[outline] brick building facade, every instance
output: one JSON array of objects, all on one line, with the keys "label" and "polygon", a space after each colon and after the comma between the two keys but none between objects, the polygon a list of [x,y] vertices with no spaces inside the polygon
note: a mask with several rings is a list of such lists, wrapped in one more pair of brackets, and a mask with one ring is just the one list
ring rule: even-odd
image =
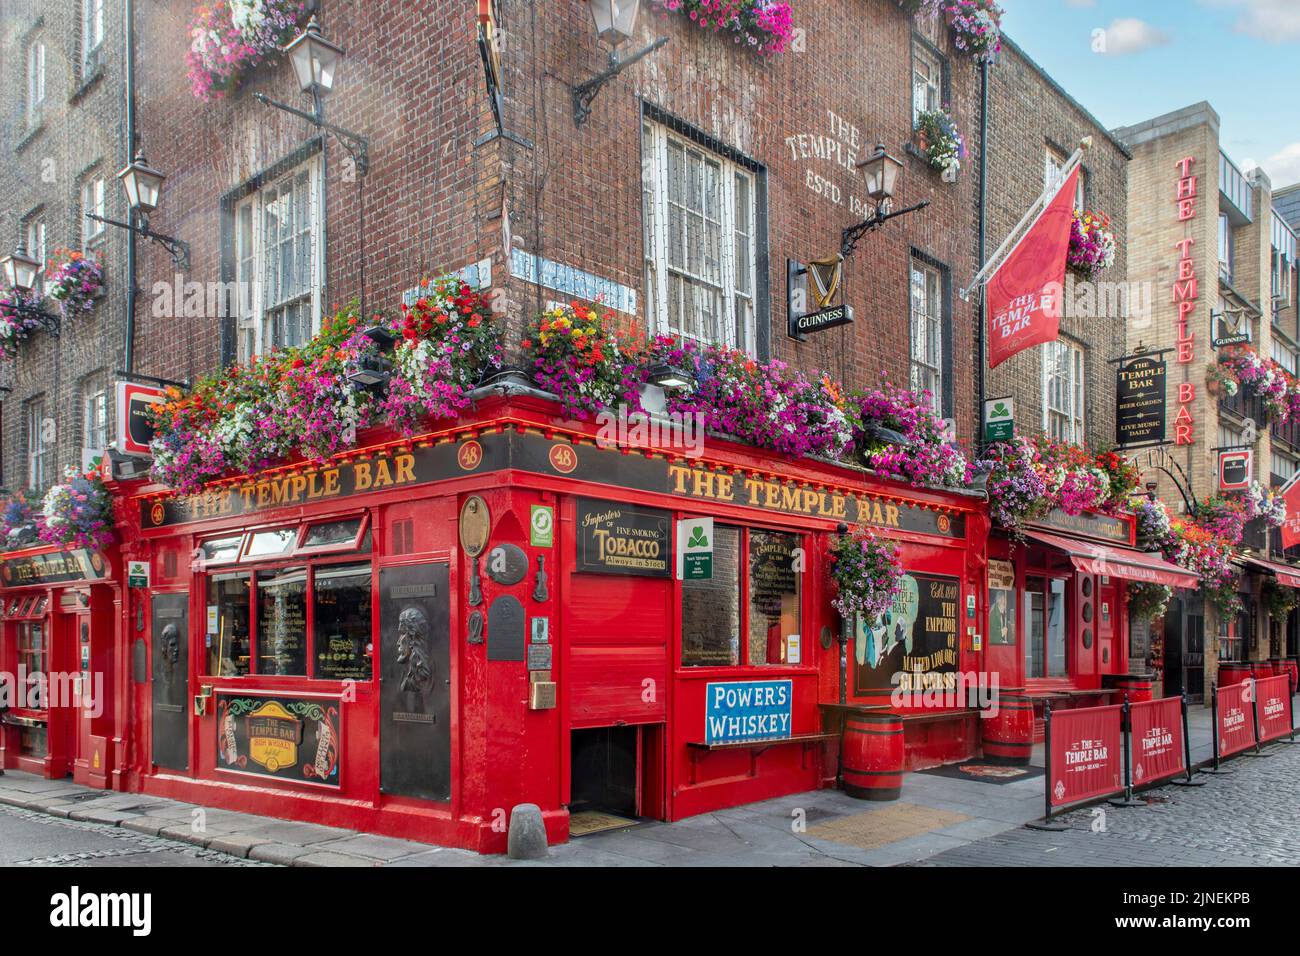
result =
[{"label": "brick building facade", "polygon": [[[128,297],[128,234],[84,219],[87,210],[123,220],[126,205],[115,176],[125,163],[123,0],[19,0],[0,9],[0,89],[9,108],[0,127],[0,147],[6,160],[0,167],[0,203],[5,232],[0,247],[7,255],[20,238],[29,253],[44,262],[61,246],[99,255],[105,270],[105,292],[92,310],[63,323],[59,338],[39,329],[18,345],[16,358],[3,359],[3,423],[0,457],[3,485],[35,496],[60,479],[65,466],[77,466],[101,453],[113,436],[113,379],[122,366]],[[46,309],[57,314],[56,303],[49,299]]]}]

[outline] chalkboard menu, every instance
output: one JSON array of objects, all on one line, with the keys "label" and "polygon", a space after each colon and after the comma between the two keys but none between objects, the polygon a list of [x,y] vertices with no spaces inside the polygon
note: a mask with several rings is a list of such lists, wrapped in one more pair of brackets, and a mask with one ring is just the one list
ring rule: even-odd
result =
[{"label": "chalkboard menu", "polygon": [[657,577],[669,577],[672,573],[671,516],[670,512],[602,501],[579,499],[577,511],[577,544],[578,570],[582,572]]},{"label": "chalkboard menu", "polygon": [[960,583],[957,578],[907,573],[900,582],[900,591],[893,605],[876,627],[866,629],[860,618],[855,632],[855,687],[858,692],[888,689],[898,686],[905,692],[923,692],[929,690],[955,690],[959,661],[958,629],[959,621]]},{"label": "chalkboard menu", "polygon": [[259,572],[257,578],[258,593],[257,672],[264,675],[306,675],[307,644],[306,637],[306,569],[296,569]]},{"label": "chalkboard menu", "polygon": [[217,769],[339,788],[341,775],[340,716],[341,702],[335,699],[307,698],[217,693]]}]

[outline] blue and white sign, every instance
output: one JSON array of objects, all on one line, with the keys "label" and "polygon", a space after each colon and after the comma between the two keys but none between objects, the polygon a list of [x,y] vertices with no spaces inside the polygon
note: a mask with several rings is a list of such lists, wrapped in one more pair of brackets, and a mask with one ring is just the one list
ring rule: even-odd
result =
[{"label": "blue and white sign", "polygon": [[534,255],[515,247],[512,251],[510,267],[512,276],[586,302],[598,302],[615,310],[631,315],[637,315],[637,292],[631,288],[582,270]]},{"label": "blue and white sign", "polygon": [[709,683],[706,689],[706,742],[711,744],[755,740],[790,736],[792,727],[792,680],[782,680]]}]

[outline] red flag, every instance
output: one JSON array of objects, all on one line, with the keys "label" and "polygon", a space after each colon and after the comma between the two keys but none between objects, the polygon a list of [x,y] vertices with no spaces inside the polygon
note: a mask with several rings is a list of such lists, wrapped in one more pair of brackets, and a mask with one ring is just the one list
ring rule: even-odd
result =
[{"label": "red flag", "polygon": [[1023,350],[1058,338],[1064,280],[1078,176],[1077,167],[1065,181],[1039,218],[989,280],[986,291],[990,369]]},{"label": "red flag", "polygon": [[1300,543],[1300,480],[1293,480],[1282,490],[1282,497],[1286,507],[1286,518],[1280,530],[1281,539],[1283,550]]}]

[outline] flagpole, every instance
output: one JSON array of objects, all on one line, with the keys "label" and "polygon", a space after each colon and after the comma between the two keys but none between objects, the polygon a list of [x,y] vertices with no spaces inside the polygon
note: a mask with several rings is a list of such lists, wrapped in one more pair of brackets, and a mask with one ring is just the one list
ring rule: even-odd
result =
[{"label": "flagpole", "polygon": [[1057,182],[1045,188],[997,250],[988,260],[967,286],[957,292],[962,301],[968,301],[972,292],[1011,255],[1064,185],[1069,176],[1080,166],[1084,153],[1092,146],[1092,136],[1084,138],[1062,168]]}]

